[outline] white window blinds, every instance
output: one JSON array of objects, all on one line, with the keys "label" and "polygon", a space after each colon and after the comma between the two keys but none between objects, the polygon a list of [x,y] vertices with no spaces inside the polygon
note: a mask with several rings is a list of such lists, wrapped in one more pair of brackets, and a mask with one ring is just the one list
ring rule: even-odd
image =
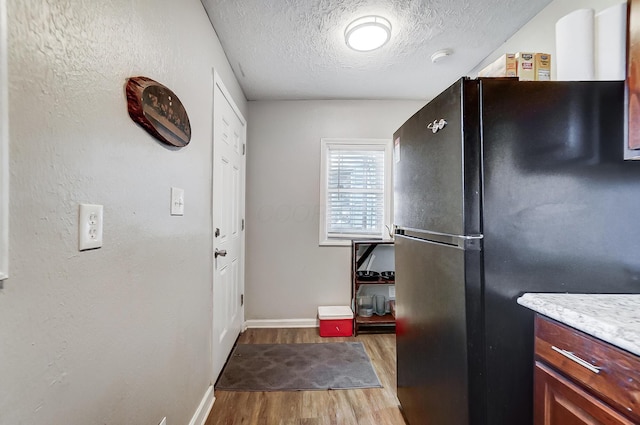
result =
[{"label": "white window blinds", "polygon": [[327,192],[327,209],[326,213],[327,233],[329,237],[364,236],[380,237],[383,231],[384,223],[384,187],[385,177],[383,149],[369,150],[340,147],[330,147],[328,157]]}]

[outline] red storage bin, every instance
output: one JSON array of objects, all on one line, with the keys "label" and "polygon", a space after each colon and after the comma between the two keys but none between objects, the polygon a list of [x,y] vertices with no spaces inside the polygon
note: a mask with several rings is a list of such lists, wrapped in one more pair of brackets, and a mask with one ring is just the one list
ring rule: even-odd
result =
[{"label": "red storage bin", "polygon": [[319,330],[320,337],[347,337],[352,336],[353,328],[353,312],[350,307],[346,306],[318,306]]}]

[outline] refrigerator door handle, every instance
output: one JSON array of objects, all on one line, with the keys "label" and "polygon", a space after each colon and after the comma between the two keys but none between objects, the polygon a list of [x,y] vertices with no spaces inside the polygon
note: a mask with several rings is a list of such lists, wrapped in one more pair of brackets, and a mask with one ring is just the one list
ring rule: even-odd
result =
[{"label": "refrigerator door handle", "polygon": [[481,240],[483,239],[483,235],[454,235],[428,231],[403,228],[396,228],[396,235],[403,236],[412,239],[438,243],[447,245],[456,246],[462,249],[473,250],[481,250]]}]

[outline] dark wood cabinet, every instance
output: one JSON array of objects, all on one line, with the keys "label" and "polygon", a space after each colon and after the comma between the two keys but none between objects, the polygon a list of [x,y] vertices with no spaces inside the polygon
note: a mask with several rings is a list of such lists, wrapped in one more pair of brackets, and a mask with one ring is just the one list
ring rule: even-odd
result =
[{"label": "dark wood cabinet", "polygon": [[632,422],[598,399],[579,386],[540,362],[535,362],[534,378],[536,383],[535,394],[535,425],[587,425],[610,424],[634,424]]},{"label": "dark wood cabinet", "polygon": [[535,321],[534,414],[534,425],[630,425],[640,423],[640,358],[636,356],[560,323],[554,321],[538,314]]},{"label": "dark wood cabinet", "polygon": [[[395,318],[393,314],[394,301],[390,302],[391,307],[387,313],[383,315],[372,314],[370,317],[363,317],[358,314],[358,296],[363,286],[368,285],[390,285],[395,286],[395,279],[379,276],[374,278],[360,279],[357,271],[361,271],[372,258],[379,247],[384,246],[389,246],[393,247],[394,241],[358,240],[352,241],[352,262],[351,266],[352,296],[352,308],[354,312],[354,335],[357,335],[358,331],[366,329],[377,331],[395,331]],[[386,301],[391,301],[389,296]]]}]

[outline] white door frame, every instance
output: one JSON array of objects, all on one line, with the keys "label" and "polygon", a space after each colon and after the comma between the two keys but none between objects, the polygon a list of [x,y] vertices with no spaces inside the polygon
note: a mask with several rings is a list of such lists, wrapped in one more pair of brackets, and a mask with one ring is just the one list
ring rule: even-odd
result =
[{"label": "white door frame", "polygon": [[5,0],[0,0],[0,288],[2,288],[2,280],[9,278],[9,175],[9,117],[8,110],[9,106],[8,85],[8,58],[7,49],[8,45],[7,36],[7,12]]},{"label": "white door frame", "polygon": [[[212,266],[211,294],[213,295],[216,272],[214,261],[215,238],[213,233],[216,227],[214,214],[215,200],[213,196],[215,185],[215,172],[214,168],[215,164],[215,152],[214,139],[215,131],[214,127],[216,110],[214,105],[215,101],[216,86],[218,87],[241,122],[244,130],[244,142],[246,146],[246,132],[247,122],[221,78],[214,68],[212,68],[213,79],[212,102],[212,128],[211,139],[212,143],[211,160],[212,167],[211,172],[211,184],[212,202],[210,207],[211,223],[211,251],[209,256]],[[245,273],[245,245],[246,239],[243,225],[241,232],[241,244],[240,255],[241,259],[240,268],[240,293],[244,295]],[[245,213],[246,209],[246,153],[242,156],[243,166],[240,213],[242,217],[246,217]],[[215,300],[212,300],[211,329],[211,354],[212,372],[214,361],[214,343],[215,339],[213,322],[215,317],[214,306]],[[240,320],[242,324],[242,332],[245,328],[244,305],[240,309]],[[212,376],[212,386],[215,382],[217,376]]]}]

